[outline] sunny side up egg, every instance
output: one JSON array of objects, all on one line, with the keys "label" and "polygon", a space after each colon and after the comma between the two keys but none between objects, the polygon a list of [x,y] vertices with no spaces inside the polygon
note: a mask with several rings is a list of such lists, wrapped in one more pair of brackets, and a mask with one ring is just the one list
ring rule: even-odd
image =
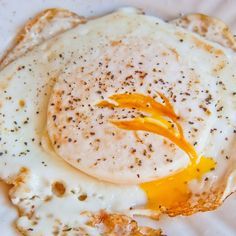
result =
[{"label": "sunny side up egg", "polygon": [[12,63],[1,72],[1,104],[0,111],[1,137],[0,178],[15,185],[11,191],[11,200],[20,209],[21,215],[16,226],[25,234],[32,235],[66,231],[75,232],[87,232],[92,235],[99,235],[101,229],[90,220],[102,210],[110,214],[155,216],[162,212],[170,215],[189,214],[198,211],[212,209],[219,205],[225,197],[235,190],[236,114],[236,58],[234,52],[215,43],[210,42],[195,34],[164,22],[156,17],[146,16],[133,9],[126,8],[109,15],[90,21],[46,42]]}]

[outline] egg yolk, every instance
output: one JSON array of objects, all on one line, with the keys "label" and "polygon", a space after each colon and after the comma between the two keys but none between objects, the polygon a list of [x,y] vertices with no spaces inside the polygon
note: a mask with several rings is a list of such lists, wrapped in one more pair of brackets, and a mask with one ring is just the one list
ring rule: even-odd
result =
[{"label": "egg yolk", "polygon": [[190,161],[189,165],[185,168],[168,176],[152,181],[140,184],[140,186],[145,192],[148,199],[147,208],[155,210],[156,209],[172,209],[180,206],[186,203],[192,195],[190,188],[189,190],[188,182],[195,179],[200,180],[203,175],[215,168],[216,163],[212,158],[204,157],[198,155],[193,145],[192,145],[185,139],[181,125],[178,122],[178,117],[168,99],[163,94],[158,93],[159,97],[162,99],[163,103],[158,102],[151,97],[141,94],[133,93],[135,94],[117,94],[110,97],[109,98],[112,102],[104,100],[97,104],[98,107],[117,108],[129,108],[136,109],[139,111],[150,114],[150,116],[139,117],[129,120],[110,120],[111,123],[122,129],[137,131],[148,131],[164,137],[173,142],[189,156]]}]

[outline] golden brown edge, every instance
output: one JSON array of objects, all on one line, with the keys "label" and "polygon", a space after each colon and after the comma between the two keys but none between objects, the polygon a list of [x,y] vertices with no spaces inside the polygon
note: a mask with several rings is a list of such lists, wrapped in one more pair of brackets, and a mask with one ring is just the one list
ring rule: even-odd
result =
[{"label": "golden brown edge", "polygon": [[[71,28],[72,28],[81,23],[85,23],[85,19],[72,12],[65,9],[55,8],[49,8],[39,13],[33,18],[27,21],[24,25],[19,31],[16,36],[13,40],[9,48],[8,48],[0,59],[0,68],[2,69],[18,57],[8,60],[9,55],[13,52],[16,47],[20,45],[31,31],[35,25],[40,24],[40,20],[46,19],[48,24],[56,15],[63,14],[64,17],[73,17],[74,21]],[[39,44],[36,44],[31,47],[27,48],[26,52],[31,50],[36,46]],[[56,36],[56,35],[65,31],[66,30],[62,30],[55,33],[52,37]],[[24,46],[26,45],[21,45]]]},{"label": "golden brown edge", "polygon": [[[233,33],[231,31],[229,27],[221,20],[217,18],[209,16],[204,14],[199,13],[195,13],[193,14],[189,14],[170,21],[169,22],[177,26],[190,30],[189,27],[193,27],[192,32],[196,33],[206,38],[211,41],[218,43],[223,46],[226,47],[230,48],[234,51],[236,51],[236,40]],[[210,29],[221,36],[221,41],[217,40],[215,35],[214,35],[210,37],[206,34],[209,30]],[[215,25],[216,26],[220,29],[220,32],[215,29]],[[200,26],[198,26],[197,22],[201,22]]]}]

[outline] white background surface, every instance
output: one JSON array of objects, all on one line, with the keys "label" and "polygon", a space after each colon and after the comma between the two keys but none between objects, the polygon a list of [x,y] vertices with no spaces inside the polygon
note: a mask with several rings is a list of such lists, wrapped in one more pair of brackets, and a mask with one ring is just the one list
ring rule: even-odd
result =
[{"label": "white background surface", "polygon": [[[0,54],[2,54],[16,34],[19,27],[28,19],[43,9],[50,7],[61,7],[69,9],[83,16],[95,16],[110,12],[122,6],[134,6],[142,8],[147,13],[158,16],[166,20],[173,19],[181,14],[201,12],[207,14],[220,18],[230,26],[232,30],[236,33],[236,0],[161,0],[157,1],[145,0],[119,0],[121,1],[113,0],[83,0],[33,0],[0,0]],[[236,193],[227,199],[223,206],[214,212],[200,213],[190,217],[177,217],[173,218],[163,217],[159,222],[155,223],[161,227],[168,236],[178,236],[183,235],[194,236],[203,235],[208,236],[212,235],[217,236],[236,236]],[[0,236],[14,236],[18,235],[13,226],[15,220],[17,216],[17,211],[11,206],[7,196],[8,187],[0,182]]]}]

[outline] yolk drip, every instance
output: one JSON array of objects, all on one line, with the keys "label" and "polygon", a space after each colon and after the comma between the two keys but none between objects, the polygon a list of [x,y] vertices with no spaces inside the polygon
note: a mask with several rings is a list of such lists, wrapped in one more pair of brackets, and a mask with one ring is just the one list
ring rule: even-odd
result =
[{"label": "yolk drip", "polygon": [[167,209],[178,207],[187,201],[191,196],[191,192],[188,186],[188,182],[194,179],[201,179],[202,176],[214,168],[216,164],[213,159],[199,156],[196,152],[195,148],[185,139],[181,125],[178,122],[178,117],[168,99],[163,94],[159,93],[158,94],[163,101],[163,103],[156,102],[152,97],[140,94],[117,94],[108,98],[116,103],[114,103],[107,101],[102,101],[96,105],[99,107],[116,108],[130,108],[150,114],[149,116],[142,117],[129,120],[111,120],[109,121],[121,129],[132,130],[141,130],[151,132],[167,138],[174,143],[188,155],[190,159],[190,164],[185,168],[169,176],[149,182],[141,184],[140,187],[146,192],[148,199],[147,207],[150,209],[159,209],[160,207],[169,208]]},{"label": "yolk drip", "polygon": [[191,164],[186,168],[172,175],[156,180],[149,182],[144,183],[139,186],[145,191],[148,198],[147,208],[155,210],[155,209],[159,209],[163,207],[167,209],[171,209],[182,206],[188,201],[191,196],[191,192],[188,186],[188,182],[195,179],[200,180],[203,175],[210,171],[215,167],[215,163],[213,159],[209,158],[202,157],[197,165]]}]

